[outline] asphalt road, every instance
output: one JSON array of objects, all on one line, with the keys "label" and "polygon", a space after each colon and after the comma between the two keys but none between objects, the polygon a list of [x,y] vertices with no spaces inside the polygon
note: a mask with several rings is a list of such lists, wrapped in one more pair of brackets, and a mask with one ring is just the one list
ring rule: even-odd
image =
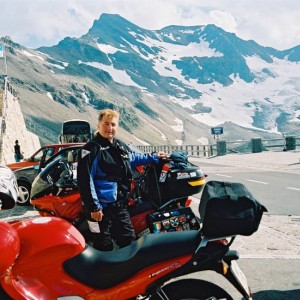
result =
[{"label": "asphalt road", "polygon": [[[276,170],[265,171],[254,169],[248,169],[244,170],[237,167],[230,167],[223,165],[216,164],[212,166],[208,163],[201,163],[201,167],[207,175],[207,180],[231,181],[243,183],[255,197],[261,203],[267,207],[269,214],[284,215],[296,215],[300,216],[300,174],[283,172]],[[196,197],[200,197],[200,194],[197,194]]]},{"label": "asphalt road", "polygon": [[[281,153],[270,153],[270,155],[261,158],[257,155],[248,155],[247,159],[241,155],[208,159],[197,159],[192,162],[200,166],[207,176],[207,180],[231,181],[244,183],[256,198],[267,207],[268,213],[264,216],[259,230],[250,237],[244,237],[238,236],[231,248],[240,251],[240,258],[238,262],[245,274],[253,293],[253,299],[262,300],[282,300],[289,299],[296,300],[300,299],[300,178],[300,152],[292,154],[288,152],[289,160]],[[211,276],[211,280],[217,282],[228,290],[233,288],[225,281],[214,274],[205,274]],[[201,194],[197,194],[193,206],[194,211],[198,211],[198,205]],[[241,299],[234,291],[231,291],[237,299]]]},{"label": "asphalt road", "polygon": [[[264,215],[259,230],[251,236],[237,236],[231,247],[232,250],[238,250],[240,257],[238,263],[246,276],[252,291],[254,300],[300,300],[300,216],[276,216],[267,214]],[[202,279],[207,280],[215,283],[227,290],[235,299],[242,299],[241,296],[221,275],[208,271],[196,275]],[[198,213],[199,198],[193,198],[192,208],[195,213]]]}]

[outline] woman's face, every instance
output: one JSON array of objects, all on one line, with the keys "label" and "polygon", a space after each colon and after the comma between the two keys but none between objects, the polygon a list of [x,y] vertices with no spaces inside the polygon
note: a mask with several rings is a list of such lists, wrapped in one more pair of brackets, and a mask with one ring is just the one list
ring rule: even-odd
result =
[{"label": "woman's face", "polygon": [[119,120],[118,118],[111,116],[103,116],[102,120],[98,122],[98,131],[103,137],[108,139],[111,143],[113,140],[113,139],[117,132]]}]

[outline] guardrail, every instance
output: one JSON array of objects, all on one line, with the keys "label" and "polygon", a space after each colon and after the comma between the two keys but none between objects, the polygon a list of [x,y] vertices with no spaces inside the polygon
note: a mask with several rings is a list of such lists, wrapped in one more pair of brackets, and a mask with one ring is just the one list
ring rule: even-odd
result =
[{"label": "guardrail", "polygon": [[170,154],[175,151],[180,150],[184,151],[190,156],[200,157],[201,156],[206,156],[208,157],[213,155],[213,145],[163,145],[159,145],[155,146],[151,145],[143,146],[138,145],[140,146],[135,146],[139,149],[144,152],[151,152],[164,151],[165,153]]},{"label": "guardrail", "polygon": [[202,156],[207,157],[219,155],[225,155],[229,153],[256,153],[264,151],[287,151],[300,149],[300,137],[287,136],[283,138],[269,139],[254,138],[250,140],[225,141],[221,140],[217,140],[216,144],[202,145],[150,145],[144,146],[138,145],[137,148],[144,152],[150,152],[163,151],[170,155],[173,152],[178,150],[185,151],[189,156],[194,157],[200,157]]}]

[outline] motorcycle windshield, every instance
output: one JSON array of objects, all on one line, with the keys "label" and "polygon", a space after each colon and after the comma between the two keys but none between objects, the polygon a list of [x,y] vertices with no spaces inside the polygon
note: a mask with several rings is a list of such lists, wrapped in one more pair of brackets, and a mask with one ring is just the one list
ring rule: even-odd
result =
[{"label": "motorcycle windshield", "polygon": [[55,187],[55,184],[60,177],[60,176],[65,169],[62,162],[60,158],[58,158],[52,162],[48,165],[37,175],[32,184],[31,195],[31,200],[33,200],[44,196],[49,194],[54,191]]}]

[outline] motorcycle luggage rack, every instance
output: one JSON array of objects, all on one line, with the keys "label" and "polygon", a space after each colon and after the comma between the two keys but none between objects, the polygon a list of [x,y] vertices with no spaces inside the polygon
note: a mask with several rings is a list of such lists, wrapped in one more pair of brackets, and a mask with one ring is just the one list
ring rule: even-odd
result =
[{"label": "motorcycle luggage rack", "polygon": [[201,248],[205,248],[209,242],[223,240],[229,238],[230,238],[230,240],[227,245],[229,248],[231,244],[232,244],[236,237],[236,235],[232,236],[227,236],[214,238],[203,236],[203,237],[200,243],[198,248],[197,248],[195,252],[198,252]]}]

